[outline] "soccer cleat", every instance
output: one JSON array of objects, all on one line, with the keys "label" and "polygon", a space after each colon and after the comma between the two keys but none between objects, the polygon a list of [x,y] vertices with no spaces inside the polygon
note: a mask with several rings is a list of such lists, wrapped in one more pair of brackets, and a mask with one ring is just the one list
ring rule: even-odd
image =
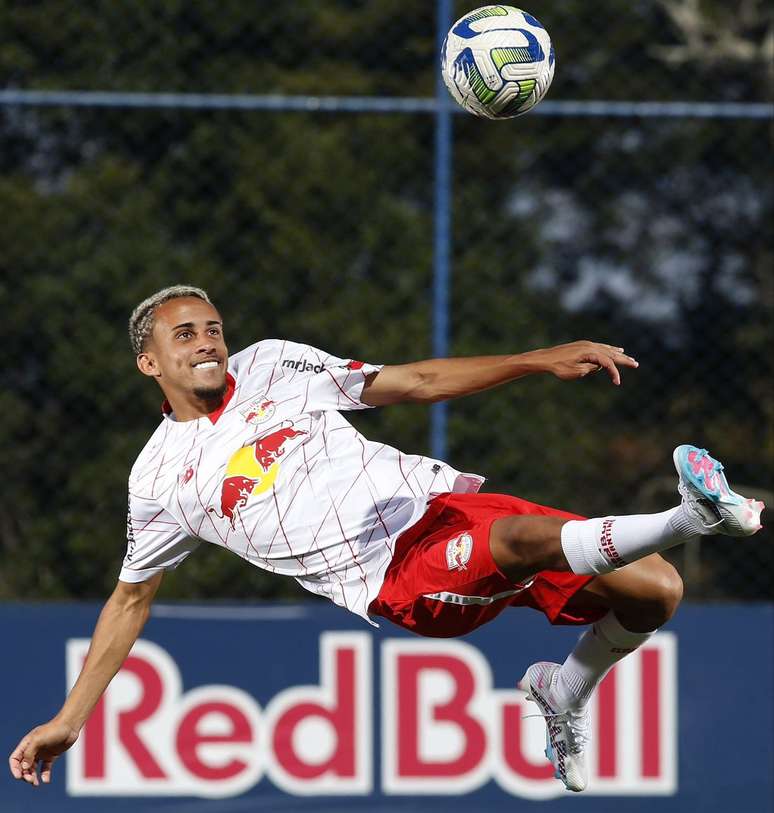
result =
[{"label": "soccer cleat", "polygon": [[678,489],[682,497],[683,505],[691,516],[696,519],[704,534],[722,534],[730,536],[749,536],[761,529],[760,514],[765,506],[763,502],[743,497],[730,489],[720,462],[711,457],[707,451],[690,445],[681,445],[674,450],[673,459],[679,476]]},{"label": "soccer cleat", "polygon": [[527,699],[537,703],[545,720],[547,730],[545,755],[554,767],[556,778],[561,780],[568,790],[578,792],[585,789],[588,779],[588,772],[586,762],[586,749],[590,741],[590,727],[587,709],[573,710],[562,707],[556,699],[553,689],[557,680],[560,666],[554,663],[538,662],[528,668],[518,687],[527,693]]}]

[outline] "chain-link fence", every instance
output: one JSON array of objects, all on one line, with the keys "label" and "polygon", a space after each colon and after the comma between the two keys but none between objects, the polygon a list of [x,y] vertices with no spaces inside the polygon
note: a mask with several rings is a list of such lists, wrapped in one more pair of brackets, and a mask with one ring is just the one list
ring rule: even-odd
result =
[{"label": "chain-link fence", "polygon": [[[0,439],[6,472],[0,509],[0,594],[6,597],[101,596],[113,585],[122,556],[127,472],[157,421],[159,394],[136,373],[125,335],[126,318],[136,302],[163,285],[183,280],[206,287],[224,314],[231,352],[263,336],[282,336],[374,362],[400,363],[432,355],[436,190],[437,6],[391,0],[244,4],[148,1],[135,4],[8,3],[0,5],[2,104],[0,108],[0,294],[7,331]],[[558,57],[557,78],[546,102],[526,117],[501,123],[454,115],[452,145],[450,351],[454,355],[510,353],[582,337],[623,344],[641,363],[616,390],[600,377],[572,384],[537,377],[448,405],[447,457],[456,467],[488,475],[489,488],[590,515],[660,510],[676,503],[671,448],[682,441],[707,446],[725,462],[733,483],[774,503],[771,191],[770,144],[771,21],[762,2],[670,2],[584,4],[562,0],[534,9],[552,34]],[[692,598],[771,597],[774,566],[770,530],[746,541],[715,538],[673,552]],[[294,585],[279,582],[214,549],[201,549],[163,583],[165,596],[295,596]],[[402,405],[356,417],[363,432],[411,452],[429,451],[429,410]],[[689,103],[659,110],[625,107],[630,102]],[[138,98],[131,93],[220,94],[216,96]],[[30,91],[67,91],[67,97],[33,97]],[[473,6],[457,3],[456,17]]]}]

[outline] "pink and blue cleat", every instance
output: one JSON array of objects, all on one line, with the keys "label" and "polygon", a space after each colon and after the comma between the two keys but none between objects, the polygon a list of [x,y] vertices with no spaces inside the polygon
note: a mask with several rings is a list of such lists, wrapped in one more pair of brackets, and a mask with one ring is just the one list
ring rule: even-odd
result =
[{"label": "pink and blue cleat", "polygon": [[765,506],[763,502],[745,497],[732,491],[723,472],[723,465],[709,455],[708,451],[689,445],[681,445],[674,450],[673,458],[679,477],[678,489],[683,499],[683,505],[698,521],[704,534],[722,534],[730,536],[749,536],[761,529],[760,515]]}]

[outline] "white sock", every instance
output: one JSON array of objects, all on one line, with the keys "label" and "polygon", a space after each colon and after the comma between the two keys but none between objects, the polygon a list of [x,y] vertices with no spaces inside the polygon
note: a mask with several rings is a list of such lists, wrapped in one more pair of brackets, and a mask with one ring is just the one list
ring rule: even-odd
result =
[{"label": "white sock", "polygon": [[702,532],[697,520],[687,513],[682,505],[661,513],[626,516],[614,516],[584,520],[571,520],[561,528],[561,546],[572,572],[585,575],[606,573],[658,551],[664,550],[692,539]]},{"label": "white sock", "polygon": [[654,632],[641,633],[629,631],[622,626],[612,611],[611,611],[582,634],[577,644],[557,673],[557,680],[552,689],[559,703],[564,706],[577,709],[585,705],[593,692],[614,664],[646,642]]}]

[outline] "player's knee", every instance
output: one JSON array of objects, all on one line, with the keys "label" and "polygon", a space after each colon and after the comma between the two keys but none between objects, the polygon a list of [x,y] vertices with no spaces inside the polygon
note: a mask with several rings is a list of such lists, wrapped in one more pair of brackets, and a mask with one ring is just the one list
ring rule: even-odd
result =
[{"label": "player's knee", "polygon": [[661,577],[661,593],[664,606],[669,612],[669,618],[673,615],[682,600],[684,589],[683,580],[673,565],[666,563],[666,567]]},{"label": "player's knee", "polygon": [[646,610],[654,620],[654,627],[667,622],[674,614],[683,596],[683,582],[677,570],[668,562],[662,561],[661,565],[656,572],[652,574],[645,599]]}]

